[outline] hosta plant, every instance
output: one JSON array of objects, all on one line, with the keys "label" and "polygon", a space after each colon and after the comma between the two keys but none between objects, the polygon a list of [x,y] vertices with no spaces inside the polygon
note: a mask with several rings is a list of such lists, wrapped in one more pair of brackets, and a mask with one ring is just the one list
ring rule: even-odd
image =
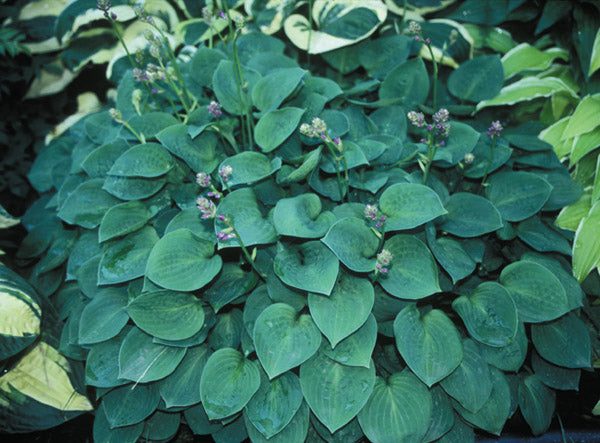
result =
[{"label": "hosta plant", "polygon": [[[558,210],[578,199],[582,192],[548,146],[536,142],[536,125],[516,125],[486,109],[475,114],[477,102],[493,99],[504,85],[504,70],[498,54],[474,49],[472,36],[458,22],[415,22],[384,26],[370,39],[327,53],[328,64],[302,65],[304,60],[286,41],[251,30],[224,4],[222,11],[206,11],[208,27],[216,16],[228,26],[215,40],[198,46],[188,62],[176,61],[159,30],[148,36],[150,59],[122,75],[113,106],[80,121],[40,153],[28,178],[43,195],[22,219],[29,232],[17,255],[30,265],[29,281],[56,304],[65,323],[59,349],[69,358],[85,362],[85,381],[95,392],[94,438],[99,441],[168,440],[184,422],[195,434],[210,435],[217,441],[311,441],[320,438],[330,441],[473,441],[475,428],[499,435],[507,421],[519,408],[535,435],[545,432],[552,420],[557,389],[577,389],[581,369],[590,368],[590,337],[578,314],[584,293],[571,275],[569,235],[551,224]],[[389,63],[380,48],[393,47],[394,63]]]}]

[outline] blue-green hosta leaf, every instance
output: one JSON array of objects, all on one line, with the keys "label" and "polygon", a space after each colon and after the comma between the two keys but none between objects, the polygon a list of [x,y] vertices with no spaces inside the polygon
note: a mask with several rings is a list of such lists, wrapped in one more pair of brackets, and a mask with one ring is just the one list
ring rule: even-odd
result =
[{"label": "blue-green hosta leaf", "polygon": [[281,169],[277,175],[277,182],[280,184],[295,183],[303,180],[318,166],[322,147],[317,148],[306,155],[303,162],[298,168],[294,169],[286,165]]},{"label": "blue-green hosta leaf", "polygon": [[259,389],[246,406],[245,411],[245,415],[252,424],[262,435],[266,439],[270,439],[277,434],[289,424],[301,406],[303,401],[303,397],[299,379],[293,372],[286,372],[275,379],[271,380],[261,370],[261,380]]},{"label": "blue-green hosta leaf", "polygon": [[189,347],[185,356],[174,372],[159,382],[159,390],[161,397],[165,402],[167,408],[188,406],[196,404],[201,401],[200,392],[200,381],[202,372],[211,352],[207,345]]},{"label": "blue-green hosta leaf", "polygon": [[351,217],[341,219],[332,225],[326,235],[321,241],[338,257],[340,261],[350,269],[357,272],[369,272],[375,269],[375,259],[372,257],[377,253],[378,241],[376,236],[363,220]]},{"label": "blue-green hosta leaf", "polygon": [[517,332],[514,338],[508,345],[501,347],[496,347],[480,344],[480,350],[483,357],[488,363],[502,370],[515,372],[520,369],[527,355],[528,343],[528,338],[526,334],[523,322],[520,321],[517,328]]},{"label": "blue-green hosta leaf", "polygon": [[519,261],[506,266],[501,273],[500,282],[509,291],[515,302],[521,321],[536,323],[555,319],[566,313],[569,309],[568,301],[565,290],[556,276],[545,267],[536,263],[525,261]]},{"label": "blue-green hosta leaf", "polygon": [[318,241],[310,241],[296,245],[291,244],[284,246],[277,254],[273,264],[275,273],[283,282],[290,286],[303,290],[326,295],[330,294],[335,284],[339,270],[339,262],[335,255],[322,243]]},{"label": "blue-green hosta leaf", "polygon": [[321,212],[322,207],[320,198],[315,194],[307,193],[290,198],[284,198],[279,200],[276,205],[273,214],[273,223],[275,228],[280,235],[285,235],[304,238],[319,238],[324,236],[335,220],[335,216],[330,211]]},{"label": "blue-green hosta leaf", "polygon": [[220,167],[227,166],[232,167],[233,171],[227,184],[231,187],[241,184],[250,184],[261,180],[271,175],[281,168],[281,160],[278,156],[271,160],[266,156],[256,152],[246,151],[239,154],[229,157],[222,162]]},{"label": "blue-green hosta leaf", "polygon": [[[387,14],[387,9],[384,4],[379,2],[357,3],[351,0],[344,0],[340,2],[332,3],[322,0],[317,0],[312,8],[313,21],[309,21],[306,17],[298,14],[289,15],[284,23],[284,29],[287,36],[295,46],[311,54],[319,54],[350,45],[366,38],[374,32],[385,19]],[[311,23],[317,24],[317,29],[311,29]]]},{"label": "blue-green hosta leaf", "polygon": [[171,219],[165,229],[165,234],[181,229],[188,229],[196,236],[202,239],[216,243],[216,239],[214,233],[214,224],[212,220],[208,219],[202,219],[202,214],[195,205],[194,207],[185,209],[180,212]]},{"label": "blue-green hosta leaf", "polygon": [[482,135],[469,125],[455,121],[450,122],[450,134],[443,149],[439,149],[436,154],[435,160],[440,166],[444,167],[453,166],[464,160],[465,155],[473,151]]},{"label": "blue-green hosta leaf", "polygon": [[410,54],[410,49],[412,44],[411,37],[404,35],[392,35],[375,39],[368,40],[358,53],[359,63],[367,70],[369,77],[380,79],[384,77],[394,68],[405,61]]},{"label": "blue-green hosta leaf", "polygon": [[[274,227],[268,220],[264,218],[259,208],[255,192],[252,188],[243,188],[234,191],[225,196],[217,208],[217,213],[230,217],[241,239],[246,247],[259,244],[266,244],[276,242],[277,236]],[[240,243],[234,238],[225,242],[218,241],[218,249],[229,247],[238,247]],[[215,232],[226,229],[226,225],[215,218]]]},{"label": "blue-green hosta leaf", "polygon": [[88,175],[93,178],[99,178],[105,176],[108,171],[119,157],[131,147],[122,137],[100,146],[88,154],[81,164],[81,166]]},{"label": "blue-green hosta leaf", "polygon": [[146,420],[143,432],[144,438],[161,441],[169,440],[175,436],[180,424],[180,414],[176,412],[176,413],[165,412],[157,410]]},{"label": "blue-green hosta leaf", "polygon": [[548,199],[552,190],[552,186],[547,181],[535,174],[523,171],[509,171],[495,174],[489,179],[490,184],[486,189],[486,196],[494,205],[498,210],[504,219],[511,222],[523,220],[535,214],[541,209]]},{"label": "blue-green hosta leaf", "polygon": [[224,348],[218,350],[210,356],[204,368],[200,381],[200,388],[202,403],[209,419],[213,420],[228,417],[242,410],[259,388],[260,384],[260,373],[255,362],[245,359],[242,354],[231,348]]},{"label": "blue-green hosta leaf", "polygon": [[[261,77],[259,73],[253,70],[245,68],[241,68],[244,81],[248,83],[248,88],[245,92],[241,90],[241,86],[237,80],[236,69],[232,61],[228,60],[221,60],[214,73],[212,81],[215,95],[224,110],[231,114],[240,115],[246,113],[246,100],[251,107],[251,93],[254,86]],[[240,96],[245,94],[245,99]]]},{"label": "blue-green hosta leaf", "polygon": [[165,148],[169,150],[172,154],[180,158],[195,172],[203,172],[210,173],[217,167],[219,159],[216,154],[215,148],[217,140],[214,134],[205,132],[193,140],[188,133],[187,127],[182,124],[176,124],[166,128],[157,134],[157,138]]},{"label": "blue-green hosta leaf", "polygon": [[[247,332],[252,338],[254,329],[255,322],[259,315],[269,306],[273,303],[268,293],[267,285],[261,284],[248,295],[245,302],[243,312],[243,322]],[[271,274],[267,276],[267,281],[269,281]]]},{"label": "blue-green hosta leaf", "polygon": [[104,413],[111,428],[133,425],[142,421],[155,411],[160,399],[158,388],[156,384],[131,384],[111,390],[103,397],[98,413]]},{"label": "blue-green hosta leaf", "polygon": [[504,81],[504,71],[500,58],[497,54],[495,55],[482,56],[473,58],[461,64],[456,70],[452,72],[448,80],[448,90],[455,96],[460,99],[475,102],[492,98],[501,91]]},{"label": "blue-green hosta leaf", "polygon": [[300,108],[292,107],[287,107],[270,111],[262,116],[257,123],[255,129],[255,138],[256,142],[264,152],[270,152],[279,147],[296,129],[305,110]]},{"label": "blue-green hosta leaf", "polygon": [[268,439],[258,429],[249,418],[248,409],[244,414],[244,421],[246,425],[246,430],[252,442],[257,443],[302,443],[306,441],[310,421],[309,419],[310,411],[305,402],[302,402],[289,423],[278,433]]},{"label": "blue-green hosta leaf", "polygon": [[588,368],[591,364],[591,346],[590,336],[587,328],[580,318],[572,313],[571,313],[551,322],[533,325],[531,331],[531,337],[534,345],[541,357],[556,365],[568,368]]},{"label": "blue-green hosta leaf", "polygon": [[473,412],[480,410],[490,396],[492,389],[492,382],[487,362],[481,357],[478,346],[471,339],[463,339],[463,358],[459,366],[447,377],[440,382],[443,389],[466,409]]},{"label": "blue-green hosta leaf", "polygon": [[[303,291],[284,284],[280,278],[276,274],[274,268],[267,273],[267,292],[270,300],[275,303],[280,302],[285,303],[293,307],[299,313],[307,304],[307,294]],[[335,283],[335,279],[328,289],[329,292]],[[252,334],[251,329],[248,333]]]},{"label": "blue-green hosta leaf", "polygon": [[369,368],[345,366],[328,358],[325,354],[319,352],[300,367],[300,381],[304,397],[312,411],[323,424],[328,428],[330,432],[334,432],[342,427],[355,417],[369,399],[375,383],[375,366],[372,361]]},{"label": "blue-green hosta leaf", "polygon": [[204,322],[204,313],[201,301],[195,296],[189,293],[166,291],[158,291],[154,292],[143,293],[136,297],[127,307],[127,311],[137,326],[145,332],[158,338],[169,340],[181,340],[189,338],[199,331]]},{"label": "blue-green hosta leaf", "polygon": [[[488,137],[480,137],[474,148],[471,152],[474,157],[474,161],[469,165],[465,165],[464,173],[465,177],[478,179],[482,178],[487,170],[490,173],[494,172],[508,161],[512,154],[513,150],[509,147],[509,143],[503,138],[496,138],[493,156],[491,149],[491,139]],[[490,157],[492,159],[491,166],[489,162]]]},{"label": "blue-green hosta leaf", "polygon": [[219,421],[210,421],[202,404],[200,404],[184,409],[183,413],[189,426],[195,434],[204,435],[214,434],[223,428],[223,424]]},{"label": "blue-green hosta leaf", "polygon": [[237,264],[231,263],[225,263],[218,277],[205,292],[204,300],[207,300],[216,312],[231,302],[252,290],[258,280],[258,276],[253,272],[246,272],[240,268]]},{"label": "blue-green hosta leaf", "polygon": [[539,217],[534,216],[519,223],[516,228],[517,235],[522,241],[526,243],[534,249],[543,252],[559,252],[568,256],[571,255],[571,246],[566,238],[543,222]]},{"label": "blue-green hosta leaf", "polygon": [[337,281],[336,285],[329,296],[310,293],[308,297],[309,308],[313,319],[323,334],[327,337],[333,349],[341,341],[360,328],[368,318],[374,303],[374,290],[369,280],[356,277],[342,272]]},{"label": "blue-green hosta leaf", "polygon": [[445,222],[441,225],[441,229],[454,235],[461,237],[477,237],[496,230],[503,226],[501,214],[488,199],[471,193],[458,192],[452,195],[446,204],[446,208],[448,212]]},{"label": "blue-green hosta leaf", "polygon": [[432,189],[427,186],[411,183],[397,183],[385,189],[381,196],[379,202],[381,210],[387,217],[385,224],[386,231],[392,231],[410,229],[421,225],[447,212],[444,208],[437,194]]},{"label": "blue-green hosta leaf", "polygon": [[98,235],[99,242],[101,242],[130,233],[139,229],[151,218],[151,214],[144,204],[138,201],[132,201],[118,204],[109,209],[104,215],[101,222]]},{"label": "blue-green hosta leaf", "polygon": [[210,336],[208,338],[208,344],[212,349],[231,348],[237,349],[241,342],[242,333],[244,332],[243,315],[239,309],[233,309],[225,313],[221,312],[216,317],[216,323],[210,332]]},{"label": "blue-green hosta leaf", "polygon": [[409,235],[396,235],[385,242],[384,248],[392,254],[392,260],[389,266],[389,272],[379,278],[379,284],[390,294],[401,299],[417,300],[428,296],[441,290],[439,284],[437,267],[434,258],[425,244],[416,237]]},{"label": "blue-green hosta leaf", "polygon": [[429,391],[432,397],[432,415],[427,432],[423,440],[429,442],[437,439],[444,435],[448,435],[448,431],[453,427],[455,418],[450,398],[440,386],[434,386]]},{"label": "blue-green hosta leaf", "polygon": [[144,422],[142,421],[133,425],[120,427],[111,429],[105,413],[101,410],[95,414],[93,429],[93,435],[94,441],[102,441],[108,443],[135,443],[142,434],[144,427]]},{"label": "blue-green hosta leaf", "polygon": [[143,134],[146,139],[154,138],[157,133],[168,127],[179,123],[179,120],[169,113],[163,112],[150,112],[140,115],[135,115],[128,120],[129,125],[139,134]]},{"label": "blue-green hosta leaf", "polygon": [[136,327],[134,327],[129,332],[124,339],[119,352],[119,378],[131,380],[137,383],[155,381],[163,378],[172,373],[184,357],[187,348],[179,348],[166,346],[159,344],[153,342],[153,338]]},{"label": "blue-green hosta leaf", "polygon": [[464,250],[460,242],[448,237],[441,237],[437,239],[434,238],[428,239],[428,245],[436,259],[452,279],[453,284],[471,274],[475,270],[476,264],[469,254]]},{"label": "blue-green hosta leaf", "polygon": [[578,390],[581,373],[581,369],[571,368],[566,368],[552,364],[539,356],[536,351],[532,353],[531,364],[532,368],[536,376],[547,386],[554,389],[565,390]]},{"label": "blue-green hosta leaf", "polygon": [[85,383],[88,385],[103,388],[111,388],[129,383],[129,380],[119,379],[119,367],[118,358],[121,345],[125,337],[131,328],[130,326],[125,326],[117,336],[105,341],[90,346],[90,350],[86,358],[85,377]]},{"label": "blue-green hosta leaf", "polygon": [[321,334],[312,319],[310,315],[304,314],[299,315],[294,308],[283,303],[276,303],[266,308],[256,319],[253,335],[257,355],[263,367],[271,379],[303,363],[317,352],[321,343]]},{"label": "blue-green hosta leaf", "polygon": [[[475,434],[473,428],[469,425],[456,413],[453,414],[454,423],[450,430],[439,439],[437,443],[475,443]],[[499,29],[498,27],[493,29]]]},{"label": "blue-green hosta leaf", "polygon": [[140,230],[132,233],[121,239],[115,240],[109,245],[102,256],[98,269],[98,285],[119,283],[131,280],[144,275],[148,258],[152,249],[159,239],[155,229],[149,226],[146,226]]},{"label": "blue-green hosta leaf", "polygon": [[564,266],[558,260],[542,254],[534,253],[524,253],[520,260],[532,261],[545,267],[553,273],[561,283],[565,290],[568,300],[570,310],[578,308],[582,306],[582,301],[584,294],[576,279],[573,277],[572,273],[567,271]]},{"label": "blue-green hosta leaf", "polygon": [[413,304],[406,307],[399,313],[394,321],[394,334],[397,347],[401,355],[411,369],[427,386],[431,386],[452,373],[463,359],[463,347],[460,335],[452,322],[443,311],[435,309],[423,314]]},{"label": "blue-green hosta leaf", "polygon": [[400,104],[408,108],[424,103],[429,93],[429,78],[423,60],[419,57],[415,57],[406,61],[389,72],[381,84],[379,91],[379,100],[394,99]]},{"label": "blue-green hosta leaf", "polygon": [[543,384],[537,375],[529,375],[520,380],[518,392],[520,409],[533,434],[538,435],[544,433],[549,427],[553,417],[556,403],[556,392]]},{"label": "blue-green hosta leaf", "polygon": [[99,225],[106,211],[118,203],[121,203],[117,199],[103,190],[104,179],[93,179],[85,182],[78,186],[67,198],[57,214],[59,218],[70,224],[75,224],[88,229],[92,229]]},{"label": "blue-green hosta leaf", "polygon": [[504,374],[496,368],[490,368],[490,374],[492,382],[492,391],[485,404],[477,412],[471,412],[464,408],[459,404],[455,402],[454,406],[463,418],[477,427],[496,435],[500,434],[509,415],[511,406],[511,394],[509,385]]},{"label": "blue-green hosta leaf", "polygon": [[262,112],[277,109],[286,98],[294,91],[301,81],[307,71],[299,68],[284,68],[276,70],[259,80],[252,91],[252,100],[254,105]]},{"label": "blue-green hosta leaf", "polygon": [[156,243],[148,258],[146,269],[146,276],[155,283],[163,287],[176,291],[191,291],[201,288],[211,281],[218,273],[223,265],[220,256],[214,254],[214,243],[196,237],[192,232],[186,229],[181,229],[168,233]]},{"label": "blue-green hosta leaf", "polygon": [[501,285],[495,282],[483,282],[469,296],[464,295],[459,297],[452,302],[453,309],[459,314],[471,336],[480,342],[489,346],[498,347],[508,346],[515,337],[518,326],[518,315],[516,306],[509,292]]},{"label": "blue-green hosta leaf", "polygon": [[134,146],[122,154],[115,162],[107,174],[124,177],[144,177],[148,178],[157,177],[165,174],[174,167],[174,160],[166,149],[159,144],[155,143],[147,143]]},{"label": "blue-green hosta leaf", "polygon": [[81,314],[81,319],[79,323],[79,343],[84,344],[89,344],[102,342],[116,336],[129,320],[129,316],[126,310],[128,299],[126,291],[116,288],[106,288],[95,295],[91,302],[86,305]]},{"label": "blue-green hosta leaf", "polygon": [[[134,177],[121,177],[109,175],[104,181],[103,189],[111,195],[123,200],[131,201],[144,199],[154,195],[163,188],[167,181],[165,177],[152,178]],[[117,200],[111,207],[118,202]]]},{"label": "blue-green hosta leaf", "polygon": [[421,441],[427,431],[432,414],[432,397],[429,391],[414,374],[407,369],[403,371],[392,375],[386,380],[378,376],[373,390],[366,404],[358,415],[359,422],[366,435],[371,441],[380,442],[412,442]]},{"label": "blue-green hosta leaf", "polygon": [[[341,162],[336,163],[329,151],[322,158],[320,166],[322,171],[332,174],[337,172],[335,171],[344,172],[345,165],[350,171],[360,166],[368,165],[368,161],[363,151],[360,146],[350,141],[346,141],[343,145],[344,152],[344,156],[346,160],[346,165]],[[329,128],[330,137],[334,135],[334,128]],[[347,121],[347,119],[343,113],[339,112],[337,114],[341,115]]]},{"label": "blue-green hosta leaf", "polygon": [[321,351],[331,359],[347,366],[356,366],[369,367],[369,366],[377,338],[377,322],[374,316],[370,314],[365,323],[357,330],[342,340],[336,346],[333,350],[329,345],[325,344],[321,347]]}]

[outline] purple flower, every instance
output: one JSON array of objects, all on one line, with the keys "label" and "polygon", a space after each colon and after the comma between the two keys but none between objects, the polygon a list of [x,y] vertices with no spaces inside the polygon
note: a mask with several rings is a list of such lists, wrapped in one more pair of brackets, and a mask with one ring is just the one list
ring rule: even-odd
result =
[{"label": "purple flower", "polygon": [[133,78],[138,82],[146,82],[150,80],[150,78],[147,72],[142,70],[138,68],[134,68],[133,71]]},{"label": "purple flower", "polygon": [[444,108],[440,108],[437,112],[433,114],[432,118],[433,118],[434,122],[438,123],[442,123],[447,122],[449,116],[449,112],[448,110]]},{"label": "purple flower", "polygon": [[489,128],[487,134],[490,137],[498,137],[503,129],[503,127],[499,121],[494,121]]},{"label": "purple flower", "polygon": [[377,206],[373,205],[366,205],[364,210],[364,214],[367,219],[375,221],[377,219],[378,215],[378,210]]},{"label": "purple flower", "polygon": [[376,268],[375,273],[379,273],[386,274],[388,273],[388,265],[392,262],[393,257],[390,251],[382,248],[381,253],[377,254],[376,264]]},{"label": "purple flower", "polygon": [[196,175],[196,180],[198,185],[204,188],[210,187],[211,183],[211,179],[210,175],[204,172],[201,172]]},{"label": "purple flower", "polygon": [[[111,0],[98,0],[97,3],[97,8],[102,11],[107,12],[111,7]],[[106,13],[105,16],[107,15]]]},{"label": "purple flower", "polygon": [[216,207],[213,202],[204,197],[199,197],[197,200],[197,208],[202,212],[201,219],[210,219],[215,218],[216,214]]},{"label": "purple flower", "polygon": [[408,32],[411,34],[415,35],[420,34],[422,29],[421,28],[420,24],[414,21],[410,21],[408,27]]},{"label": "purple flower", "polygon": [[207,107],[208,112],[215,118],[219,118],[222,114],[221,107],[219,103],[215,101],[211,101],[209,105]]},{"label": "purple flower", "polygon": [[321,135],[325,133],[327,130],[327,126],[325,122],[321,119],[317,117],[314,117],[312,121],[312,126],[317,134]]},{"label": "purple flower", "polygon": [[233,168],[228,165],[224,165],[219,169],[218,173],[221,178],[224,182],[228,182],[230,177],[233,172]]},{"label": "purple flower", "polygon": [[410,111],[407,115],[408,118],[413,125],[419,127],[423,127],[425,123],[424,116],[424,114],[419,112],[420,113],[418,113],[414,111]]},{"label": "purple flower", "polygon": [[226,20],[227,18],[227,17],[224,11],[221,10],[218,12],[218,16],[222,19]]}]

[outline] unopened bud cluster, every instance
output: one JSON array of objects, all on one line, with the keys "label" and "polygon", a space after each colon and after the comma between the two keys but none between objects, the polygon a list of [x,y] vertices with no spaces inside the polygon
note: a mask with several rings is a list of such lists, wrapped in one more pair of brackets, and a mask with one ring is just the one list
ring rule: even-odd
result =
[{"label": "unopened bud cluster", "polygon": [[311,125],[305,123],[300,126],[300,133],[305,136],[311,138],[319,138],[326,142],[333,144],[339,152],[343,152],[343,145],[341,139],[338,137],[331,139],[327,131],[327,125],[321,118],[316,117],[312,119]]},{"label": "unopened bud cluster", "polygon": [[389,270],[388,267],[392,260],[393,256],[390,251],[386,249],[382,249],[380,253],[377,254],[375,274],[379,273],[383,274],[387,274]]},{"label": "unopened bud cluster", "polygon": [[489,128],[487,134],[490,137],[499,137],[502,130],[503,130],[503,126],[501,125],[500,121],[494,121]]},{"label": "unopened bud cluster", "polygon": [[386,215],[379,215],[379,211],[376,205],[366,205],[365,207],[364,214],[366,219],[370,220],[375,222],[375,227],[380,228],[385,223],[386,219]]},{"label": "unopened bud cluster", "polygon": [[209,105],[207,107],[208,112],[215,118],[219,118],[222,114],[221,108],[220,104],[216,101],[211,101]]},{"label": "unopened bud cluster", "polygon": [[97,3],[97,9],[98,9],[103,12],[105,17],[107,18],[111,18],[112,20],[116,20],[118,16],[114,13],[115,12],[109,13],[110,8],[112,7],[111,0],[98,0]]},{"label": "unopened bud cluster", "polygon": [[427,45],[429,45],[432,41],[428,38],[423,38],[422,33],[422,29],[419,23],[418,23],[414,21],[410,21],[408,27],[408,33],[412,35],[414,35],[414,40],[417,41],[422,41]]},{"label": "unopened bud cluster", "polygon": [[[201,213],[201,218],[206,220],[215,218],[226,224],[226,228],[216,234],[217,239],[222,242],[227,241],[236,237],[235,231],[231,218],[221,214],[217,214],[217,209],[215,203],[207,197],[201,196],[196,201],[197,207]],[[201,172],[196,175],[196,182],[200,187],[209,189],[207,196],[218,200],[222,197],[222,193],[217,190],[212,183],[211,176],[205,172]],[[233,167],[224,164],[219,170],[218,173],[222,180],[226,183],[233,172]]]},{"label": "unopened bud cluster", "polygon": [[[446,108],[441,108],[432,116],[433,122],[431,123],[427,123],[423,113],[412,111],[408,112],[407,116],[410,122],[415,126],[420,128],[425,127],[429,135],[433,136],[433,140],[437,142],[439,146],[445,146],[445,139],[449,138],[450,130],[450,123],[448,122],[449,112]],[[422,138],[420,143],[428,143],[428,138]]]}]

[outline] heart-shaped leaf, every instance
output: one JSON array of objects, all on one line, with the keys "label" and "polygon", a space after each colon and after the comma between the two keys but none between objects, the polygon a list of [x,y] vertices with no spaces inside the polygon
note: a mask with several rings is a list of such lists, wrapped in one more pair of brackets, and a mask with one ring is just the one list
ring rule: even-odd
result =
[{"label": "heart-shaped leaf", "polygon": [[146,274],[149,279],[160,286],[176,291],[190,291],[198,289],[204,286],[216,276],[222,267],[222,261],[219,255],[214,255],[214,243],[196,237],[192,232],[186,229],[180,229],[167,234],[156,243],[149,256],[146,269]]},{"label": "heart-shaped leaf", "polygon": [[453,372],[463,359],[463,347],[460,335],[452,322],[443,311],[434,309],[423,315],[414,304],[406,307],[398,314],[394,322],[394,334],[396,341],[396,345],[401,355],[411,369],[427,386],[431,386]]},{"label": "heart-shaped leaf", "polygon": [[332,433],[344,426],[357,415],[369,398],[375,383],[375,367],[372,361],[369,368],[346,366],[332,360],[323,354],[319,352],[300,367],[300,381],[304,397],[313,412],[317,417]]},{"label": "heart-shaped leaf", "polygon": [[147,333],[159,338],[167,340],[181,340],[189,338],[199,331],[204,322],[204,313],[201,300],[189,293],[166,291],[157,291],[139,294],[127,307],[127,311],[138,327]]},{"label": "heart-shaped leaf", "polygon": [[348,366],[356,366],[369,367],[373,350],[375,346],[377,338],[377,322],[374,316],[370,314],[365,323],[357,330],[342,340],[336,346],[333,350],[329,345],[325,344],[321,347],[321,352],[333,360]]},{"label": "heart-shaped leaf", "polygon": [[321,343],[321,334],[310,316],[306,314],[298,314],[294,308],[283,303],[276,303],[266,308],[256,319],[253,336],[257,355],[264,369],[271,379],[299,365],[311,357],[318,350]]},{"label": "heart-shaped leaf", "polygon": [[299,289],[326,295],[330,294],[335,284],[339,270],[339,262],[335,255],[322,243],[318,241],[310,241],[296,245],[288,245],[283,247],[276,255],[273,266],[276,274],[286,284]]},{"label": "heart-shaped leaf", "polygon": [[427,431],[432,413],[432,397],[428,389],[408,369],[389,377],[386,382],[382,377],[377,377],[372,393],[367,403],[358,415],[359,422],[367,437],[372,441],[414,442],[421,441]]},{"label": "heart-shaped leaf", "polygon": [[515,304],[508,291],[500,284],[493,282],[484,282],[476,288],[474,292],[468,296],[461,296],[454,300],[452,304],[453,309],[460,315],[470,335],[478,341],[489,346],[501,347],[509,344],[514,338],[517,332],[518,322],[518,314]]},{"label": "heart-shaped leaf", "polygon": [[304,238],[320,238],[324,236],[330,227],[336,220],[334,215],[330,211],[321,212],[322,207],[320,198],[315,194],[308,193],[289,198],[284,198],[279,200],[276,205],[273,214],[273,223],[277,232],[281,235],[285,235]]},{"label": "heart-shaped leaf", "polygon": [[379,203],[381,210],[387,217],[385,224],[386,231],[392,231],[410,229],[421,225],[447,212],[444,208],[437,194],[432,189],[427,186],[413,183],[397,183],[385,189],[380,198]]},{"label": "heart-shaped leaf", "polygon": [[501,284],[509,291],[515,302],[521,320],[532,323],[543,322],[555,319],[566,313],[569,309],[565,290],[559,280],[546,268],[536,263],[525,261],[519,261],[506,266],[503,270],[500,277]]},{"label": "heart-shaped leaf", "polygon": [[495,231],[503,226],[501,215],[491,202],[485,198],[474,194],[460,192],[452,195],[446,204],[446,208],[448,213],[444,223],[440,228],[449,233],[461,237],[477,237],[487,233]]},{"label": "heart-shaped leaf", "polygon": [[384,243],[384,249],[388,250],[392,256],[389,272],[378,280],[381,286],[390,294],[400,298],[414,300],[423,298],[440,291],[437,266],[431,253],[424,243],[414,236],[406,235],[396,235]]},{"label": "heart-shaped leaf", "polygon": [[342,272],[329,297],[321,295],[310,293],[308,297],[308,303],[312,317],[318,327],[330,342],[333,349],[342,340],[360,328],[368,318],[374,302],[374,291],[370,282],[366,279],[359,278]]},{"label": "heart-shaped leaf", "polygon": [[562,367],[573,368],[588,368],[591,364],[591,343],[589,333],[587,328],[581,319],[573,313],[569,314],[551,322],[533,325],[531,331],[531,338],[536,349],[541,356],[550,362]]},{"label": "heart-shaped leaf", "polygon": [[218,350],[210,356],[204,368],[200,381],[200,390],[202,403],[209,419],[213,420],[228,417],[242,410],[259,388],[260,384],[260,373],[255,362],[245,359],[241,353],[231,348],[224,348]]},{"label": "heart-shaped leaf", "polygon": [[257,152],[246,151],[229,157],[221,163],[220,168],[224,166],[229,166],[234,170],[230,176],[227,183],[230,187],[242,184],[250,184],[261,180],[269,176],[281,168],[281,160],[278,156],[271,160],[265,155]]},{"label": "heart-shaped leaf", "polygon": [[375,260],[373,257],[377,251],[379,241],[376,236],[363,220],[355,218],[343,218],[332,225],[322,241],[326,245],[332,250],[342,263],[352,270],[358,272],[369,272],[375,269]]}]

